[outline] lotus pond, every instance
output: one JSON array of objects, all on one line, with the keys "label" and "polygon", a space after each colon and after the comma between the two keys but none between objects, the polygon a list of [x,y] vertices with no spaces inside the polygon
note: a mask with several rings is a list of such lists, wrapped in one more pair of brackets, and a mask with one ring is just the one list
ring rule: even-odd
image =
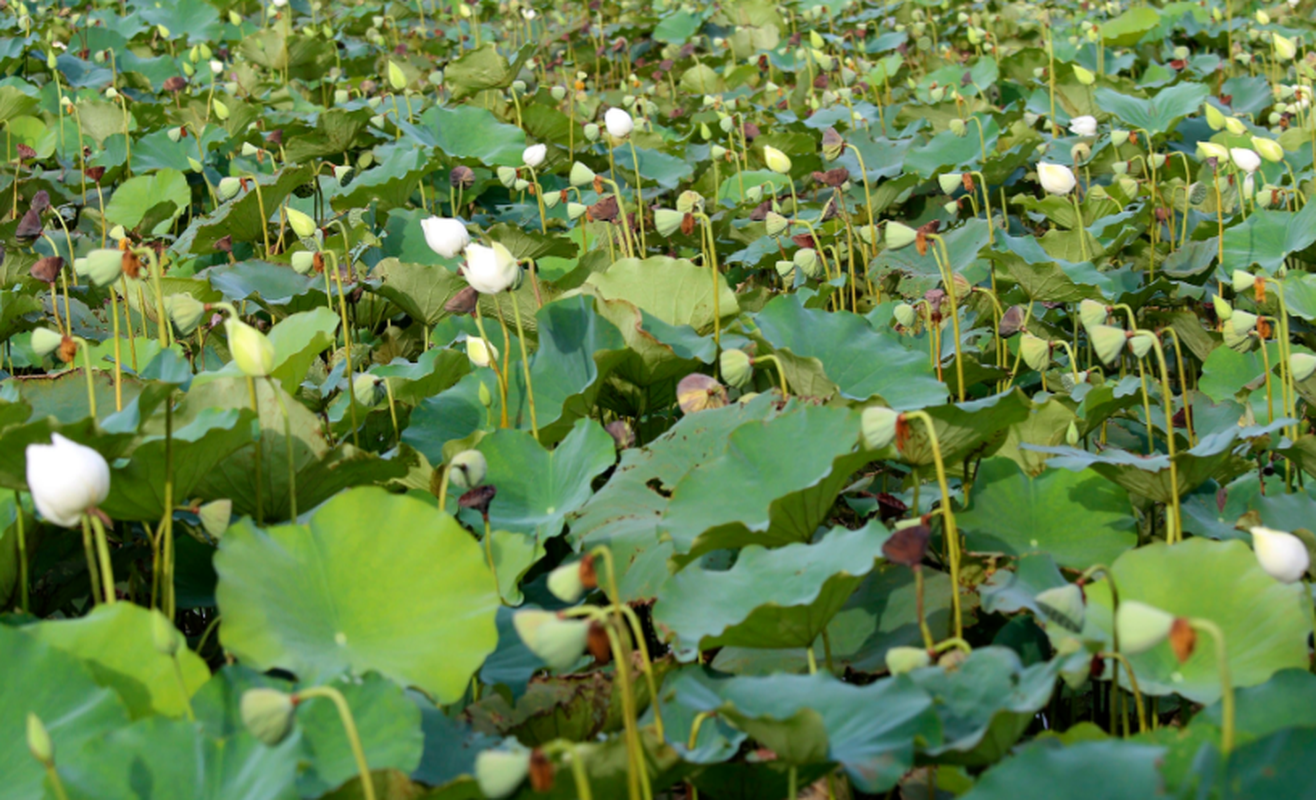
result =
[{"label": "lotus pond", "polygon": [[0,343],[0,800],[625,798],[1311,798],[1316,719],[1310,550],[1316,549],[1316,136],[1314,0],[1169,2],[778,0],[597,2],[0,0]]}]

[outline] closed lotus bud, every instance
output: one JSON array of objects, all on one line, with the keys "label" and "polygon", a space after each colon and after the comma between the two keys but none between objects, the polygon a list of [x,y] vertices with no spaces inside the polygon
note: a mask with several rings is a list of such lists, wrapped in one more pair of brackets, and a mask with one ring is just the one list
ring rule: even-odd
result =
[{"label": "closed lotus bud", "polygon": [[241,187],[241,179],[234,177],[225,177],[218,182],[217,193],[221,200],[227,201],[236,195]]},{"label": "closed lotus bud", "polygon": [[575,664],[585,650],[589,629],[589,623],[579,619],[565,619],[552,612],[532,609],[525,609],[516,612],[513,616],[514,627],[525,645],[553,671],[563,671]]},{"label": "closed lotus bud", "polygon": [[180,635],[171,622],[161,612],[155,611],[151,613],[153,645],[157,652],[172,659],[181,647]]},{"label": "closed lotus bud", "polygon": [[28,712],[26,723],[26,739],[28,748],[33,757],[46,768],[54,767],[54,747],[53,742],[46,728],[36,714]]},{"label": "closed lotus bud", "polygon": [[117,249],[94,249],[86,256],[86,276],[98,287],[106,286],[117,281],[122,273],[124,253]]},{"label": "closed lotus bud", "polygon": [[64,338],[62,334],[48,328],[42,327],[33,330],[31,335],[30,346],[38,356],[45,357],[57,351],[60,347]]},{"label": "closed lotus bud", "polygon": [[672,236],[680,229],[685,219],[686,213],[670,209],[656,209],[653,213],[654,225],[657,231],[663,236]]},{"label": "closed lotus bud", "polygon": [[555,86],[550,89],[550,93],[554,100],[560,102],[565,98],[567,91],[565,87],[561,86]]},{"label": "closed lotus bud", "polygon": [[1215,295],[1212,299],[1213,308],[1218,318],[1223,322],[1229,321],[1233,314],[1233,309],[1231,305],[1219,295]]},{"label": "closed lotus bud", "polygon": [[1122,329],[1103,324],[1091,326],[1088,330],[1090,341],[1094,350],[1103,363],[1108,365],[1113,363],[1118,359],[1127,339],[1126,332]]},{"label": "closed lotus bud", "polygon": [[315,221],[307,214],[291,207],[287,207],[286,212],[289,225],[292,229],[299,237],[304,238],[312,237],[317,229]]},{"label": "closed lotus bud", "polygon": [[499,358],[499,353],[495,345],[478,337],[468,337],[465,341],[465,348],[468,358],[475,367],[487,367]]},{"label": "closed lotus bud", "polygon": [[1225,126],[1228,132],[1236,136],[1240,136],[1247,133],[1247,128],[1243,122],[1236,117],[1227,117]]},{"label": "closed lotus bud", "polygon": [[212,104],[216,117],[221,121],[227,120],[230,115],[230,111],[225,103],[216,98],[212,100]]},{"label": "closed lotus bud", "polygon": [[1110,134],[1111,143],[1117,148],[1128,142],[1130,137],[1130,132],[1125,130],[1112,130]]},{"label": "closed lotus bud", "polygon": [[604,123],[609,134],[616,139],[626,139],[634,129],[634,122],[630,114],[620,108],[611,108],[604,114]]},{"label": "closed lotus bud", "polygon": [[764,147],[764,160],[768,169],[779,174],[787,174],[790,172],[792,165],[790,158],[783,152],[769,145]]},{"label": "closed lotus bud", "polygon": [[1236,167],[1250,174],[1256,172],[1259,168],[1261,164],[1261,158],[1256,151],[1245,148],[1236,148],[1230,148],[1230,157]]},{"label": "closed lotus bud", "polygon": [[311,272],[314,267],[316,253],[304,250],[295,252],[291,255],[290,262],[292,267],[297,274],[305,275]]},{"label": "closed lotus bud", "polygon": [[527,750],[506,751],[502,750],[484,750],[477,755],[475,761],[475,775],[478,786],[483,795],[490,800],[498,800],[511,796],[524,782],[530,771],[531,753]]},{"label": "closed lotus bud", "polygon": [[1208,102],[1204,107],[1205,117],[1208,124],[1212,130],[1218,131],[1224,128],[1225,124],[1225,115],[1220,110]]},{"label": "closed lotus bud", "polygon": [[1310,565],[1309,553],[1302,540],[1293,534],[1259,526],[1250,528],[1255,553],[1259,563],[1266,572],[1278,581],[1285,583],[1294,583],[1302,579]]},{"label": "closed lotus bud", "polygon": [[1175,618],[1167,612],[1135,600],[1124,600],[1120,604],[1115,616],[1115,627],[1120,639],[1120,649],[1127,655],[1136,655],[1149,650],[1168,638]]},{"label": "closed lotus bud", "polygon": [[1113,163],[1111,166],[1112,172],[1118,176],[1123,176],[1127,174],[1129,166],[1128,162],[1120,161]]},{"label": "closed lotus bud", "polygon": [[594,123],[584,125],[583,132],[587,141],[594,142],[598,140],[600,136],[600,126]]},{"label": "closed lotus bud", "polygon": [[387,66],[387,78],[390,85],[394,91],[401,91],[406,88],[408,83],[405,72],[398,64],[390,60]]},{"label": "closed lotus bud", "polygon": [[731,348],[722,351],[719,358],[721,374],[725,381],[730,385],[737,388],[744,388],[749,382],[753,374],[753,359],[741,349]]},{"label": "closed lotus bud", "polygon": [[918,232],[913,228],[895,221],[886,221],[885,226],[885,244],[888,249],[897,250],[914,243],[918,237]]},{"label": "closed lotus bud", "polygon": [[1088,160],[1091,156],[1091,147],[1085,143],[1081,142],[1071,147],[1071,160],[1077,165],[1082,164]]},{"label": "closed lotus bud", "polygon": [[775,262],[775,268],[778,274],[784,278],[791,274],[795,269],[795,262],[788,260],[779,260]]},{"label": "closed lotus bud", "polygon": [[1128,337],[1128,345],[1131,352],[1136,358],[1141,359],[1145,357],[1150,352],[1152,344],[1152,337],[1144,335],[1138,335],[1136,336]]},{"label": "closed lotus bud", "polygon": [[596,176],[593,170],[578,161],[573,163],[570,171],[569,178],[571,184],[576,187],[588,185],[593,183]]},{"label": "closed lotus bud", "polygon": [[353,397],[358,404],[367,408],[374,408],[386,394],[384,380],[377,376],[366,373],[362,373],[354,378],[352,384]]},{"label": "closed lotus bud", "polygon": [[1277,141],[1269,139],[1253,136],[1251,142],[1256,152],[1265,160],[1276,163],[1282,161],[1284,157],[1284,149]]},{"label": "closed lotus bud", "polygon": [[185,292],[166,297],[166,307],[170,318],[180,333],[187,336],[196,329],[205,313],[205,304]]},{"label": "closed lotus bud", "polygon": [[561,191],[549,191],[542,194],[542,198],[546,208],[551,209],[555,208],[563,200]]},{"label": "closed lotus bud", "polygon": [[961,174],[957,173],[946,173],[938,176],[938,182],[943,193],[948,194],[953,194],[963,183]]},{"label": "closed lotus bud", "polygon": [[777,236],[784,232],[789,226],[789,221],[782,215],[774,211],[769,211],[765,218],[765,226],[767,234],[771,236]]},{"label": "closed lotus bud", "polygon": [[1072,119],[1069,128],[1070,132],[1078,136],[1090,137],[1096,135],[1098,128],[1097,120],[1092,115],[1082,115]]},{"label": "closed lotus bud", "polygon": [[1209,141],[1199,141],[1197,144],[1197,156],[1203,160],[1215,158],[1218,163],[1222,164],[1229,161],[1229,149],[1223,146]]},{"label": "closed lotus bud", "polygon": [[444,258],[456,258],[470,243],[470,236],[464,223],[459,219],[431,216],[421,221],[421,227],[427,244],[433,252]]},{"label": "closed lotus bud", "polygon": [[1289,358],[1289,368],[1294,380],[1299,381],[1304,381],[1314,373],[1316,373],[1316,356],[1308,353],[1292,353]]},{"label": "closed lotus bud", "polygon": [[725,157],[728,152],[726,148],[720,145],[713,145],[710,149],[710,154],[713,159],[721,159]]},{"label": "closed lotus bud", "polygon": [[449,474],[449,480],[456,486],[464,490],[470,490],[482,484],[487,474],[488,469],[486,457],[479,450],[469,449],[460,452],[454,456],[448,466]]},{"label": "closed lotus bud", "polygon": [[583,596],[587,588],[581,576],[582,570],[581,562],[571,562],[560,566],[550,572],[547,579],[547,586],[551,593],[564,603],[574,604]]},{"label": "closed lotus bud", "polygon": [[1229,320],[1233,325],[1235,331],[1241,335],[1245,336],[1255,328],[1258,317],[1251,313],[1235,309]]},{"label": "closed lotus bud", "polygon": [[1072,67],[1075,76],[1081,85],[1091,86],[1095,81],[1096,77],[1094,73],[1076,64]]},{"label": "closed lotus bud", "polygon": [[932,662],[931,656],[926,649],[906,646],[892,647],[886,652],[885,659],[886,665],[891,675],[899,675],[930,666]]},{"label": "closed lotus bud", "polygon": [[246,375],[252,377],[268,376],[273,369],[276,353],[273,345],[266,336],[255,328],[238,319],[230,318],[225,320],[225,327],[230,351],[237,366]]},{"label": "closed lotus bud", "polygon": [[1165,164],[1167,160],[1167,155],[1160,153],[1154,153],[1149,156],[1148,161],[1154,169],[1161,169]]},{"label": "closed lotus bud", "polygon": [[1276,57],[1281,61],[1288,61],[1293,59],[1296,54],[1296,45],[1293,39],[1274,33],[1272,41]]},{"label": "closed lotus bud", "polygon": [[1035,601],[1048,621],[1053,622],[1074,633],[1082,633],[1085,617],[1085,605],[1082,590],[1077,584],[1069,583],[1063,586],[1051,588],[1040,593],[1035,597]]},{"label": "closed lotus bud", "polygon": [[1044,189],[1051,194],[1066,195],[1076,187],[1076,179],[1074,174],[1067,166],[1043,162],[1038,164],[1037,171],[1039,181]]},{"label": "closed lotus bud", "polygon": [[197,515],[205,532],[214,539],[219,540],[227,530],[232,514],[232,501],[228,499],[221,499],[202,505],[197,511]]},{"label": "closed lotus bud", "polygon": [[964,137],[967,133],[967,124],[963,119],[957,118],[951,118],[948,123],[948,128],[956,137]]},{"label": "closed lotus bud", "polygon": [[1049,342],[1026,332],[1020,339],[1020,355],[1029,368],[1039,372],[1044,371],[1050,362],[1051,346]]},{"label": "closed lotus bud", "polygon": [[267,746],[274,747],[283,741],[292,730],[296,703],[291,695],[275,689],[259,687],[247,690],[242,696],[240,703],[240,713],[244,727],[255,737]]},{"label": "closed lotus bud", "polygon": [[[1073,421],[1071,420],[1066,429],[1065,437],[1065,441],[1068,446],[1074,447],[1078,446],[1081,438],[1077,427]],[[1079,382],[1069,375],[1070,381],[1062,381],[1062,384],[1066,384],[1066,388],[1071,392]]]},{"label": "closed lotus bud", "polygon": [[1085,329],[1090,329],[1095,326],[1104,324],[1108,315],[1107,305],[1091,299],[1083,299],[1079,305],[1079,319]]},{"label": "closed lotus bud", "polygon": [[262,151],[253,144],[248,142],[244,142],[241,147],[241,154],[246,157],[253,157]]},{"label": "closed lotus bud", "polygon": [[904,328],[913,328],[917,322],[917,311],[913,306],[902,301],[893,308],[893,315],[896,321]]},{"label": "closed lotus bud", "polygon": [[865,409],[861,416],[861,433],[864,446],[870,450],[883,450],[894,442],[900,419],[900,413],[889,408],[876,406]]}]

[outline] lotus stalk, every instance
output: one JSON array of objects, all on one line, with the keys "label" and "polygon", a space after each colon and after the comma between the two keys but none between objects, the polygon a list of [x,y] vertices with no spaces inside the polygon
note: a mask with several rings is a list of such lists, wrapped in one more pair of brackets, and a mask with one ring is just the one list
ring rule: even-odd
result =
[{"label": "lotus stalk", "polygon": [[532,380],[530,362],[521,315],[519,309],[519,302],[515,290],[509,290],[508,293],[511,297],[515,323],[517,327],[519,348],[521,352],[524,377],[526,382],[526,390],[532,433],[535,439],[539,441],[539,432]]},{"label": "lotus stalk", "polygon": [[962,345],[957,296],[954,279],[955,275],[949,253],[943,237],[936,234],[929,234],[928,238],[934,241],[937,246],[933,251],[937,265],[941,273],[947,296],[951,306],[950,313],[954,338],[954,343],[958,397],[960,403],[966,400],[966,387],[963,363]]},{"label": "lotus stalk", "polygon": [[376,800],[376,793],[364,751],[351,708],[342,694],[336,689],[330,686],[318,686],[298,691],[293,697],[294,705],[318,697],[329,698],[334,704],[338,712],[356,763],[361,781],[364,800]]},{"label": "lotus stalk", "polygon": [[[1161,378],[1163,399],[1165,412],[1167,452],[1169,463],[1171,504],[1167,511],[1170,516],[1167,537],[1170,544],[1182,541],[1182,529],[1176,438],[1174,431],[1173,395],[1171,393],[1168,371],[1163,348],[1158,337],[1152,331],[1136,330],[1130,334],[1131,338],[1140,337],[1149,341],[1155,354]],[[1149,431],[1151,426],[1149,417],[1148,423]]]}]

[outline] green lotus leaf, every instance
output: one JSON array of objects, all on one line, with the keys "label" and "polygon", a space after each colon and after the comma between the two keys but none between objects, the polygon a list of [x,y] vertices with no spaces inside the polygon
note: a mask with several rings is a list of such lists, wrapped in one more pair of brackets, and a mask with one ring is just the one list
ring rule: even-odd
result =
[{"label": "green lotus leaf", "polygon": [[[1199,110],[1210,93],[1209,86],[1185,81],[1163,89],[1152,98],[1147,100],[1122,94],[1105,87],[1097,87],[1093,93],[1094,98],[1102,109],[1117,117],[1129,129],[1142,129],[1154,136],[1170,131],[1180,119]],[[1103,35],[1110,39],[1111,35],[1108,29],[1118,25],[1121,19],[1128,19],[1132,11],[1103,26]]]},{"label": "green lotus leaf", "polygon": [[[670,326],[689,326],[702,334],[711,332],[714,320],[714,301],[711,276],[707,268],[698,266],[687,260],[658,256],[642,260],[631,258],[617,260],[605,271],[592,274],[587,280],[586,286],[595,288],[599,296],[607,300],[624,300]],[[720,274],[716,280],[720,315],[724,325],[739,312],[736,295]]]},{"label": "green lotus leaf", "polygon": [[[453,159],[470,159],[489,167],[500,166],[520,167],[522,163],[522,154],[526,144],[525,132],[518,127],[501,122],[488,110],[477,106],[461,105],[453,107],[431,107],[418,116],[415,125],[404,121],[401,126],[406,133],[420,143],[437,148]],[[452,74],[450,69],[445,76],[451,81]]]},{"label": "green lotus leaf", "polygon": [[486,44],[468,51],[449,63],[445,71],[445,82],[454,101],[488,89],[503,88],[511,84],[523,65],[536,49],[528,46],[517,53],[515,61],[510,64],[498,51],[493,43]]},{"label": "green lotus leaf", "polygon": [[331,204],[334,209],[341,212],[364,207],[368,205],[378,208],[381,214],[393,208],[404,206],[420,184],[421,180],[433,170],[427,155],[420,149],[408,147],[390,150],[377,164],[355,176],[346,189],[332,197]]},{"label": "green lotus leaf", "polygon": [[[285,392],[293,393],[304,379],[312,362],[336,343],[334,337],[339,324],[339,316],[334,311],[322,306],[313,310],[290,315],[271,327],[267,335],[275,350],[274,363],[270,376],[280,384]],[[201,386],[212,381],[238,379],[244,375],[234,360],[219,369],[198,374],[193,381],[194,386]]]},{"label": "green lotus leaf", "polygon": [[219,632],[225,647],[257,669],[283,668],[308,681],[324,680],[348,669],[358,673],[374,670],[402,684],[417,687],[444,702],[452,702],[466,690],[471,676],[498,641],[493,616],[500,601],[482,549],[451,517],[412,497],[391,495],[375,488],[357,488],[338,494],[310,517],[309,522],[262,530],[244,521],[232,527],[224,536],[214,562],[219,579],[216,595],[224,621]]},{"label": "green lotus leaf", "polygon": [[992,116],[977,117],[982,124],[983,140],[975,135],[958,136],[952,131],[943,131],[907,154],[904,160],[904,170],[917,173],[920,177],[927,179],[947,168],[975,167],[980,168],[985,158],[990,158],[994,152],[1001,130]]},{"label": "green lotus leaf", "polygon": [[[1286,669],[1276,673],[1265,683],[1236,690],[1235,726],[1240,739],[1265,737],[1287,728],[1316,728],[1316,721],[1306,712],[1316,700],[1316,676],[1304,669]],[[1222,705],[1217,702],[1202,710],[1201,715],[1194,718],[1194,724],[1221,727],[1223,720]]]},{"label": "green lotus leaf", "polygon": [[[1134,599],[1178,616],[1210,619],[1223,630],[1229,662],[1229,669],[1234,686],[1245,687],[1259,685],[1283,669],[1306,666],[1306,642],[1313,629],[1311,604],[1300,584],[1288,585],[1277,582],[1262,569],[1251,549],[1240,541],[1223,542],[1194,538],[1172,546],[1158,543],[1127,552],[1110,564],[1121,602]],[[1220,697],[1220,681],[1216,666],[1216,645],[1209,633],[1202,633],[1190,659],[1181,666],[1166,644],[1129,657],[1144,695],[1178,694],[1199,703],[1212,703]],[[1111,594],[1105,580],[1088,585],[1085,637],[1109,641],[1111,625]]]},{"label": "green lotus leaf", "polygon": [[309,165],[286,166],[272,175],[249,176],[260,188],[252,187],[206,216],[193,220],[174,245],[176,251],[203,255],[212,252],[216,242],[225,237],[231,237],[232,242],[261,242],[270,219],[277,217],[279,206],[295,188],[309,182],[313,171]]},{"label": "green lotus leaf", "polygon": [[1045,590],[1065,585],[1068,581],[1062,576],[1052,556],[1047,553],[1034,553],[1021,556],[1014,562],[1014,569],[998,569],[978,588],[982,606],[985,612],[1010,614],[1025,609],[1041,614],[1041,610],[1035,601],[1036,595]]},{"label": "green lotus leaf", "polygon": [[1290,254],[1307,248],[1316,242],[1316,209],[1305,206],[1295,213],[1285,211],[1259,210],[1248,216],[1247,220],[1224,229],[1224,258],[1222,267],[1227,273],[1233,270],[1248,270],[1254,263],[1268,274],[1273,274]]},{"label": "green lotus leaf", "polygon": [[985,773],[972,790],[961,796],[969,800],[1042,800],[1053,797],[1056,785],[1066,785],[1066,795],[1077,800],[1099,800],[1112,797],[1151,797],[1161,792],[1162,782],[1158,767],[1166,748],[1115,740],[1080,742],[1064,747],[1043,743],[1033,744]]}]

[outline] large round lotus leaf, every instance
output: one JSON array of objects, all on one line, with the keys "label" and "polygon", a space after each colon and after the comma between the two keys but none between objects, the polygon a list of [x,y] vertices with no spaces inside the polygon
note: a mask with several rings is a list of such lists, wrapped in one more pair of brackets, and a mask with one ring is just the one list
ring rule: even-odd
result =
[{"label": "large round lotus leaf", "polygon": [[1037,743],[988,771],[971,791],[962,796],[965,800],[1055,800],[1060,786],[1066,800],[1109,800],[1113,798],[1150,798],[1162,795],[1162,780],[1156,768],[1166,749],[1161,747],[1113,741],[1080,742],[1063,748],[1057,743]]},{"label": "large round lotus leaf", "polygon": [[[134,718],[157,714],[179,717],[185,713],[188,698],[184,697],[173,658],[161,654],[154,646],[153,621],[161,613],[127,602],[121,602],[106,606],[99,606],[85,617],[39,623],[26,630],[46,643],[83,659],[96,682],[118,693]],[[187,648],[180,648],[176,656],[182,675],[182,682],[189,696],[210,678],[209,670],[201,658]]]},{"label": "large round lotus leaf", "polygon": [[832,761],[841,763],[859,788],[869,793],[889,790],[912,765],[916,736],[926,745],[937,746],[943,741],[932,698],[904,676],[861,687],[844,683],[829,674],[720,678],[705,670],[692,667],[686,679],[696,683],[678,692],[677,701],[698,711],[714,711],[784,760],[801,765]]},{"label": "large round lotus leaf", "polygon": [[1255,263],[1271,275],[1281,266],[1288,255],[1306,248],[1316,241],[1316,209],[1305,207],[1297,213],[1283,211],[1259,210],[1239,224],[1228,227],[1224,233],[1224,266],[1226,270],[1247,270]]},{"label": "large round lotus leaf", "polygon": [[1131,506],[1126,491],[1096,475],[1054,469],[1031,479],[1012,461],[1000,458],[985,461],[978,470],[969,508],[957,515],[958,526],[965,533],[967,549],[978,552],[999,552],[1014,556],[1040,551],[1050,554],[1060,565],[1082,569],[1097,563],[1108,563],[1138,542]]},{"label": "large round lotus leaf", "polygon": [[[334,343],[334,336],[339,324],[339,316],[326,307],[321,306],[312,310],[292,314],[274,325],[267,334],[275,352],[271,377],[281,385],[286,392],[294,393],[304,379],[312,362]],[[202,373],[193,380],[196,385],[226,378],[243,378],[243,373],[234,361],[230,361],[218,370]]]},{"label": "large round lotus leaf", "polygon": [[[1022,391],[1016,388],[1003,393],[979,400],[956,404],[946,404],[924,409],[932,417],[944,464],[955,465],[970,457],[977,459],[990,455],[1005,441],[1009,427],[1028,419],[1032,404]],[[931,467],[934,463],[934,455],[924,420],[911,418],[907,421],[908,431],[897,452],[897,458],[916,467]]]},{"label": "large round lotus leaf", "polygon": [[750,544],[773,546],[809,541],[854,471],[868,461],[868,455],[858,451],[859,427],[858,413],[849,409],[796,404],[795,408],[767,422],[748,422],[731,433],[726,453],[693,469],[675,487],[662,528],[671,536],[676,551],[688,559],[711,550]]},{"label": "large round lotus leaf", "polygon": [[[1237,690],[1235,695],[1236,707],[1236,731],[1240,739],[1265,736],[1288,727],[1316,727],[1316,718],[1312,714],[1312,709],[1316,709],[1316,675],[1305,669],[1288,669],[1279,672],[1262,684]],[[1222,724],[1222,707],[1218,702],[1206,708],[1192,720],[1197,724],[1204,722],[1219,728]]]},{"label": "large round lotus leaf", "polygon": [[[1251,549],[1240,541],[1219,542],[1194,537],[1172,547],[1159,542],[1124,554],[1111,565],[1120,601],[1137,600],[1177,616],[1206,618],[1217,624],[1224,632],[1233,684],[1242,688],[1263,683],[1279,670],[1307,667],[1307,641],[1313,630],[1311,603],[1302,584],[1288,585],[1277,582],[1262,569]],[[1220,683],[1216,665],[1215,644],[1208,633],[1200,633],[1194,654],[1181,666],[1166,643],[1130,658],[1143,694],[1156,695],[1176,693],[1200,703],[1212,703],[1220,697]],[[1087,586],[1088,608],[1083,636],[1109,641],[1112,617],[1110,588],[1105,580]]]},{"label": "large round lotus leaf", "polygon": [[295,800],[299,797],[295,786],[300,741],[292,736],[275,747],[268,747],[244,731],[226,739],[212,739],[196,723],[152,717],[91,741],[77,751],[57,760],[57,768],[71,800],[173,800],[184,797],[194,800]]},{"label": "large round lotus leaf", "polygon": [[1227,788],[1227,796],[1233,800],[1271,800],[1277,798],[1310,798],[1315,796],[1311,773],[1311,765],[1316,757],[1316,728],[1304,727],[1284,729],[1239,746],[1228,756],[1219,785]]},{"label": "large round lotus leaf", "polygon": [[0,800],[26,800],[41,796],[43,769],[28,750],[25,731],[28,714],[36,714],[50,733],[57,759],[76,751],[85,743],[128,724],[127,710],[114,692],[98,686],[85,664],[73,656],[46,644],[25,631],[0,625],[0,739]]},{"label": "large round lotus leaf", "polygon": [[225,647],[256,669],[284,668],[307,682],[321,682],[347,669],[359,673],[375,670],[404,685],[413,685],[447,703],[456,700],[466,689],[471,676],[497,644],[495,617],[500,598],[480,545],[450,517],[420,500],[369,487],[344,491],[320,508],[307,523],[260,530],[246,521],[229,528],[214,560],[219,579],[216,594],[223,621],[220,632]]},{"label": "large round lotus leaf", "polygon": [[[711,331],[714,319],[713,280],[709,270],[684,259],[653,257],[644,260],[629,258],[616,261],[606,271],[592,274],[586,282],[605,300],[625,300],[665,323],[675,326],[687,325],[701,332]],[[738,311],[737,296],[727,285],[724,276],[717,277],[718,310],[723,319],[734,317]]]},{"label": "large round lotus leaf", "polygon": [[809,648],[874,565],[889,534],[875,521],[858,530],[837,529],[815,544],[793,544],[772,550],[755,545],[745,547],[730,570],[714,571],[692,565],[673,576],[660,591],[653,611],[655,624],[675,637],[674,648],[679,659],[690,660],[701,650],[728,645],[757,648]]}]

